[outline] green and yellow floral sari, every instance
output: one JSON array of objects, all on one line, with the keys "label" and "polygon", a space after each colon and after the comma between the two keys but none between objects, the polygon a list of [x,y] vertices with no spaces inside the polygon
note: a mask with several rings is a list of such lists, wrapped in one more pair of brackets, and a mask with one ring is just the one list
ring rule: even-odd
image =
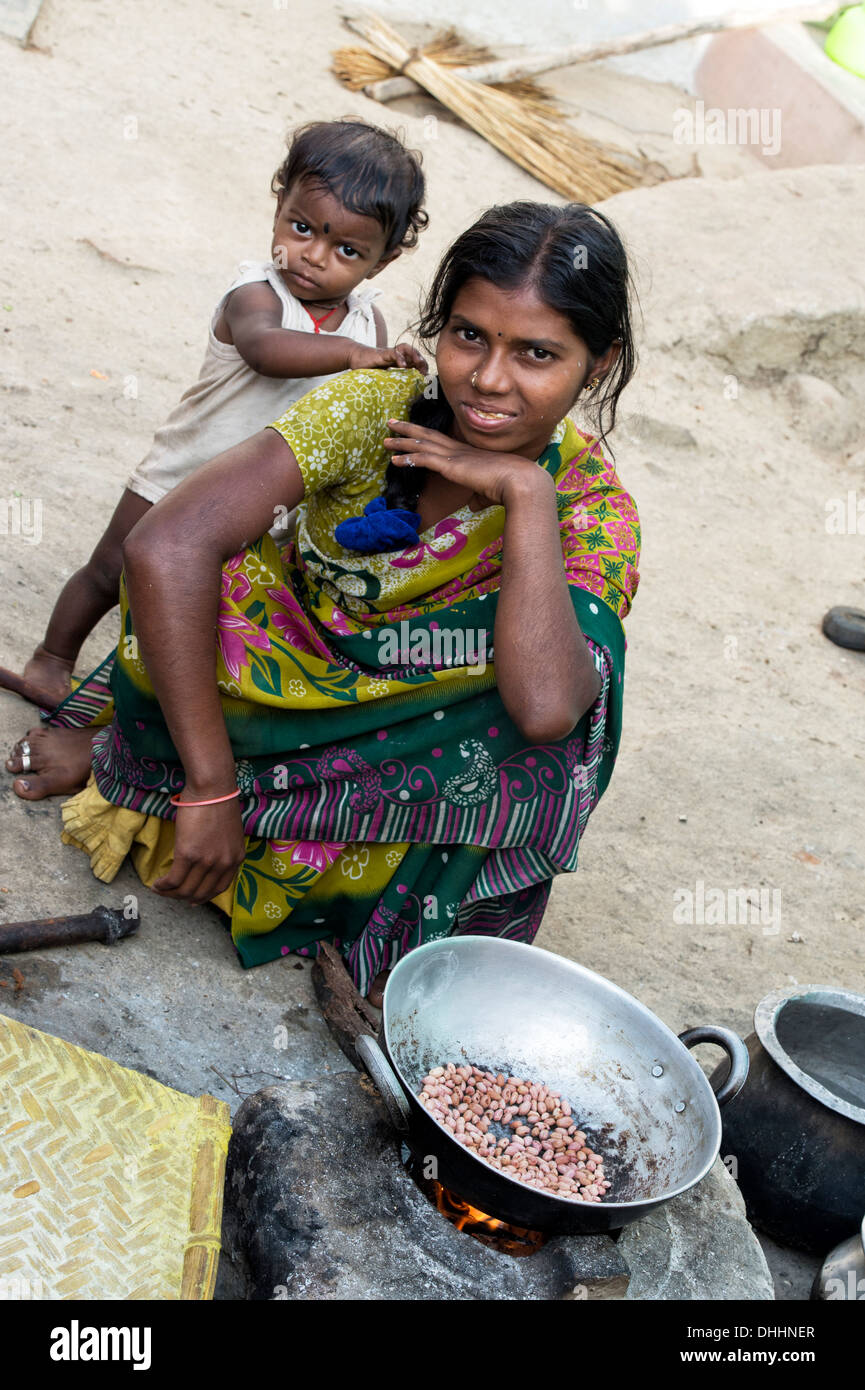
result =
[{"label": "green and yellow floral sari", "polygon": [[[248,853],[232,889],[221,897],[242,964],[251,966],[293,951],[314,956],[322,939],[338,944],[361,992],[406,950],[449,933],[489,933],[531,942],[540,922],[554,874],[575,870],[581,833],[611,774],[620,736],[624,650],[622,623],[638,583],[639,525],[634,505],[597,445],[566,420],[537,464],[554,475],[564,563],[575,611],[602,680],[601,694],[569,738],[529,747],[504,710],[495,683],[493,632],[501,569],[503,508],[462,509],[421,534],[413,547],[370,556],[343,550],[334,539],[334,528],[382,492],[389,418],[405,418],[425,382],[415,370],[345,373],[305,397],[274,425],[293,450],[307,486],[294,542],[281,550],[268,534],[223,566],[216,674],[235,760]],[[172,855],[175,813],[169,798],[183,786],[183,771],[138,652],[124,591],[121,640],[115,654],[56,711],[50,722],[68,726],[94,722],[113,696],[113,718],[94,738],[92,782],[63,808],[65,839],[88,851],[96,875],[109,882],[128,852],[147,884],[165,871]]]}]

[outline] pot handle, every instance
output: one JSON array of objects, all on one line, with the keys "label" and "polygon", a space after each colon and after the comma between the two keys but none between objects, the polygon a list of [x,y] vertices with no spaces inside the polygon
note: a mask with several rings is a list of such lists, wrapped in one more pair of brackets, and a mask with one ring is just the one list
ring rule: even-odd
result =
[{"label": "pot handle", "polygon": [[750,1063],[748,1051],[743,1041],[731,1030],[718,1026],[707,1025],[690,1029],[679,1034],[679,1040],[689,1049],[697,1044],[705,1042],[717,1044],[726,1052],[730,1063],[730,1068],[727,1077],[715,1092],[715,1098],[718,1105],[723,1105],[737,1095],[747,1079]]},{"label": "pot handle", "polygon": [[375,1038],[368,1034],[363,1034],[356,1039],[355,1046],[356,1051],[378,1091],[386,1107],[391,1121],[396,1129],[401,1132],[407,1132],[410,1126],[411,1112],[402,1087],[389,1062]]}]

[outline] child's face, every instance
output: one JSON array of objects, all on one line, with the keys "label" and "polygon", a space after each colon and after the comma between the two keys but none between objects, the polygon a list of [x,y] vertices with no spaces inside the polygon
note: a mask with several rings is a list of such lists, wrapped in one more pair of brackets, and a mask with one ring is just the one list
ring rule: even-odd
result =
[{"label": "child's face", "polygon": [[547,305],[530,284],[506,292],[479,278],[469,280],[456,295],[448,322],[439,338],[435,362],[443,393],[454,412],[456,437],[475,447],[536,458],[544,450],[556,425],[568,414],[590,374],[606,375],[620,350],[616,346],[596,361],[567,318]]},{"label": "child's face", "polygon": [[349,211],[333,194],[308,180],[302,180],[280,194],[274,224],[272,257],[291,293],[301,301],[310,303],[340,301],[363,280],[377,273],[400,253],[394,252],[384,257],[385,234],[377,219]]}]

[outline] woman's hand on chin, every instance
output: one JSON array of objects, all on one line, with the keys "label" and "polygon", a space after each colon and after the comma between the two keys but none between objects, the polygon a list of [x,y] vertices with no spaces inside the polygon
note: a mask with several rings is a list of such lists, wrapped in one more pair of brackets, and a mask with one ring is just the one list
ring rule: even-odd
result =
[{"label": "woman's hand on chin", "polygon": [[[238,800],[233,800],[213,805],[177,807],[174,861],[169,872],[151,886],[160,895],[184,899],[196,904],[203,904],[230,887],[245,857],[246,845]],[[189,800],[195,799],[190,791]]]},{"label": "woman's hand on chin", "polygon": [[484,506],[499,505],[508,507],[518,495],[530,492],[552,491],[550,475],[533,460],[515,455],[477,448],[463,443],[440,432],[407,421],[389,420],[391,435],[384,440],[385,448],[395,452],[392,461],[398,467],[424,467],[461,486],[471,489]]}]

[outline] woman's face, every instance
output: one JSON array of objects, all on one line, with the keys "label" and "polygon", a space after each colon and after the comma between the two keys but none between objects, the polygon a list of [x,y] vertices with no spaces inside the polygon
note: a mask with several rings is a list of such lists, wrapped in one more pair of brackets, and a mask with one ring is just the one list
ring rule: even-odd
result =
[{"label": "woman's face", "polygon": [[568,319],[541,300],[531,284],[507,292],[480,278],[468,280],[456,296],[448,323],[440,335],[436,356],[437,371],[443,392],[455,415],[455,436],[471,446],[536,458],[545,450],[555,426],[571,409],[591,371],[603,375],[615,359],[617,347],[595,362],[583,340],[575,334]]}]

